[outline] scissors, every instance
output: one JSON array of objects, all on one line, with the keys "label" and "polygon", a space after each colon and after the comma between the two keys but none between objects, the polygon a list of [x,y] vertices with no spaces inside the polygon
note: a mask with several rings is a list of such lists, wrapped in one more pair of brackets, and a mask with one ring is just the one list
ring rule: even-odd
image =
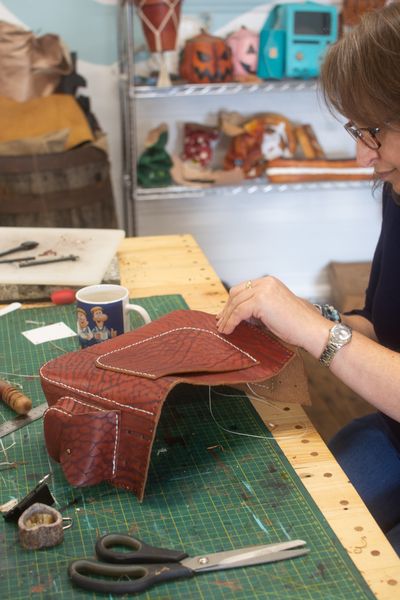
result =
[{"label": "scissors", "polygon": [[[185,552],[151,546],[130,535],[120,534],[107,534],[96,541],[95,550],[98,560],[80,559],[70,562],[68,569],[68,575],[74,584],[87,590],[112,594],[121,594],[142,592],[159,583],[184,578],[189,578],[200,573],[274,562],[298,557],[308,553],[309,549],[305,547],[306,542],[302,540],[294,540],[281,543],[246,547],[241,549],[189,557]],[[123,551],[114,550],[116,546],[128,549]]]}]

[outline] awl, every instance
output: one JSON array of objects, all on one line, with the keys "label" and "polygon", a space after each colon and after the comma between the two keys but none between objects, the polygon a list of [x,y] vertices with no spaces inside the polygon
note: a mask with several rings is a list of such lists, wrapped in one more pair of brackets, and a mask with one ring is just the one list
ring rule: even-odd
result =
[{"label": "awl", "polygon": [[18,246],[14,247],[2,252],[0,252],[0,256],[6,256],[6,255],[20,251],[24,251],[29,250],[36,248],[39,244],[38,242],[32,241],[25,241],[27,242],[23,242]]}]

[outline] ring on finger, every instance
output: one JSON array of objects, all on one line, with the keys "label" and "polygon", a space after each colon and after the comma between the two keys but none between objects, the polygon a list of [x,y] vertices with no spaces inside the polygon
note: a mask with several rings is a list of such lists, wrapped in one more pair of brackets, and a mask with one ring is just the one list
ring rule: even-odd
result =
[{"label": "ring on finger", "polygon": [[252,281],[250,280],[248,280],[245,285],[245,288],[248,289],[252,288]]}]

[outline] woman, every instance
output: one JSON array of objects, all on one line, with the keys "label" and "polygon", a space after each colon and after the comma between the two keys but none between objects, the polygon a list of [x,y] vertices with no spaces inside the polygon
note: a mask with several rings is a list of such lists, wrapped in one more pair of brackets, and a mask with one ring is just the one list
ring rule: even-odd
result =
[{"label": "woman", "polygon": [[228,302],[217,318],[218,331],[230,334],[242,319],[257,318],[282,340],[303,348],[327,367],[348,386],[378,409],[377,413],[356,420],[339,432],[329,445],[332,451],[396,550],[400,555],[400,165],[400,3],[396,2],[364,16],[360,25],[330,48],[321,70],[321,81],[324,98],[330,110],[338,112],[348,119],[345,129],[357,141],[357,160],[361,166],[373,167],[377,181],[382,184],[383,216],[381,235],[374,256],[364,309],[343,316],[341,325],[334,325],[329,318],[337,319],[335,312],[317,310],[315,306],[296,296],[281,282],[272,276],[237,285],[231,289]]}]

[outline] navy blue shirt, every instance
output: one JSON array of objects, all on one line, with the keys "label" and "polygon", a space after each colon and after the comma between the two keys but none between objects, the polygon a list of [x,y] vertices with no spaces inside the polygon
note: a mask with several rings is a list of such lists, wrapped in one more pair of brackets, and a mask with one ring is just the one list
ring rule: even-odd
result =
[{"label": "navy blue shirt", "polygon": [[[372,323],[378,340],[381,344],[395,351],[400,352],[400,197],[393,192],[390,185],[385,184],[383,189],[382,200],[383,215],[381,232],[372,263],[371,272],[365,299],[365,307],[361,310],[355,310],[348,314],[360,314]],[[400,423],[384,415],[385,420],[388,425],[396,446],[400,447]]]}]

